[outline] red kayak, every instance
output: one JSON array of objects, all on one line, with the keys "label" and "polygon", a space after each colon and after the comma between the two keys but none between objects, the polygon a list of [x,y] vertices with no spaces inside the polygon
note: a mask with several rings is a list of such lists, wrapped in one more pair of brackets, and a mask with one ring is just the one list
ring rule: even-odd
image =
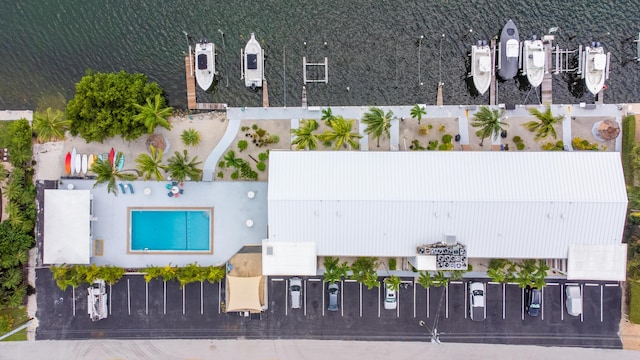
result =
[{"label": "red kayak", "polygon": [[70,175],[71,169],[71,154],[72,153],[68,152],[65,158],[65,169],[66,175]]},{"label": "red kayak", "polygon": [[114,164],[115,153],[114,148],[111,148],[111,149],[108,156],[109,161],[112,167]]}]

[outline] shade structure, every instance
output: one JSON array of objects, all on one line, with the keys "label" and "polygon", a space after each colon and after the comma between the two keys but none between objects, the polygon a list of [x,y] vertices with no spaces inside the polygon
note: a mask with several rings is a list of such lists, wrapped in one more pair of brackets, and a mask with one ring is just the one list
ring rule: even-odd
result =
[{"label": "shade structure", "polygon": [[91,221],[90,207],[91,195],[89,190],[63,190],[47,189],[44,195],[44,220],[43,243],[43,263],[48,264],[89,264],[91,252],[90,248],[91,242],[90,219]]},{"label": "shade structure", "polygon": [[619,136],[621,130],[619,124],[613,120],[608,119],[600,122],[598,126],[598,135],[604,140],[613,140]]},{"label": "shade structure", "polygon": [[262,312],[262,307],[259,294],[260,288],[261,276],[249,277],[245,277],[227,276],[227,286],[228,298],[226,312],[239,312],[243,311],[256,312]]}]

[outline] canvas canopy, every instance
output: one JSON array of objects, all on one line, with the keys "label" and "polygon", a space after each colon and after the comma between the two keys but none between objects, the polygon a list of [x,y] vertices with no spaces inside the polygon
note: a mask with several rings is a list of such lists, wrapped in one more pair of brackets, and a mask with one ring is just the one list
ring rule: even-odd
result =
[{"label": "canvas canopy", "polygon": [[89,190],[51,190],[45,190],[44,200],[43,260],[44,264],[89,264],[91,251],[90,210],[91,195]]},{"label": "canvas canopy", "polygon": [[262,308],[259,297],[261,276],[249,277],[245,277],[227,276],[227,280],[228,298],[226,310],[228,312],[237,312],[242,311],[257,312],[261,312]]}]

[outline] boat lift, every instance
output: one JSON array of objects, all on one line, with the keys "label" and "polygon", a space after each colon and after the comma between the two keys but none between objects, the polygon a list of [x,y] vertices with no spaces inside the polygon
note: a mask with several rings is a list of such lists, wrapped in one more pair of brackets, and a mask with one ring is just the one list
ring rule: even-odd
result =
[{"label": "boat lift", "polygon": [[[567,49],[561,49],[557,44],[554,51],[555,57],[555,64],[553,72],[554,74],[565,73],[575,73],[581,75],[583,68],[583,48],[580,44],[578,49],[571,50]],[[578,54],[578,62],[577,67],[571,68],[569,64],[570,58],[576,54]]]},{"label": "boat lift", "polygon": [[[307,62],[306,57],[303,57],[303,76],[304,84],[311,83],[328,83],[328,58],[326,57],[324,58],[324,62],[320,63],[311,63]],[[324,78],[322,79],[308,79],[307,76],[307,66],[324,67]]]}]

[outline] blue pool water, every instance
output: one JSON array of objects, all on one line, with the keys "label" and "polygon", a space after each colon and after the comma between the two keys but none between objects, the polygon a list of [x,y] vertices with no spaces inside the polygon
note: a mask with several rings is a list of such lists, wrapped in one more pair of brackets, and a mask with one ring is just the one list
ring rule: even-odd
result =
[{"label": "blue pool water", "polygon": [[130,211],[130,243],[131,251],[211,251],[211,210],[174,210],[138,209]]}]

